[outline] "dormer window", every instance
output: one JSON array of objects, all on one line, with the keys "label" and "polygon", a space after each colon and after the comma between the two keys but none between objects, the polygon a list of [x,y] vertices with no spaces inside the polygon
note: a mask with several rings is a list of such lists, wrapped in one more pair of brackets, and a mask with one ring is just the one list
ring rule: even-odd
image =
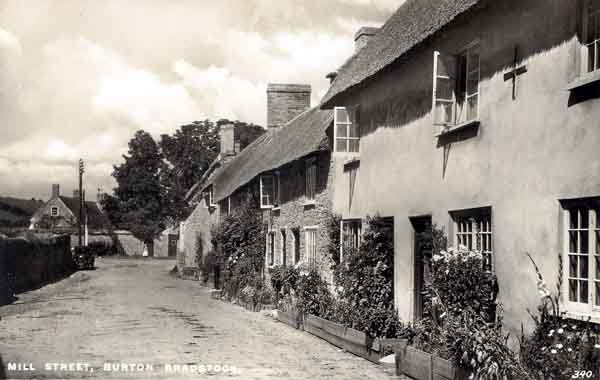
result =
[{"label": "dormer window", "polygon": [[344,107],[335,107],[334,112],[334,152],[339,153],[345,153],[358,154],[359,152],[360,135],[359,124],[359,107],[354,107],[350,108]]},{"label": "dormer window", "polygon": [[433,102],[434,124],[442,126],[446,129],[478,121],[480,67],[479,44],[473,44],[457,55],[445,54],[438,51],[434,52],[433,95]]}]

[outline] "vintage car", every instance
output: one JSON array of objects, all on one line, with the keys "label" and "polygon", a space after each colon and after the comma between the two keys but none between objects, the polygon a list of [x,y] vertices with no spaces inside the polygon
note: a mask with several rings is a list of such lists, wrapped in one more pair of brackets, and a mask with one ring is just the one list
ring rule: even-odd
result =
[{"label": "vintage car", "polygon": [[89,247],[83,246],[81,247],[76,247],[72,248],[73,259],[76,265],[77,269],[82,270],[89,269],[93,269],[95,261],[95,256],[94,252]]}]

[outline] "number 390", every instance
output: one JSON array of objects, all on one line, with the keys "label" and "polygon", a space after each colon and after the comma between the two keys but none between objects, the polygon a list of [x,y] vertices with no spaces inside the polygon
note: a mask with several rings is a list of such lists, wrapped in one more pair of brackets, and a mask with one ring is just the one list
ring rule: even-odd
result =
[{"label": "number 390", "polygon": [[575,372],[572,376],[573,379],[587,379],[592,378],[593,374],[593,372],[592,371],[588,371],[582,370],[584,371],[575,371]]}]

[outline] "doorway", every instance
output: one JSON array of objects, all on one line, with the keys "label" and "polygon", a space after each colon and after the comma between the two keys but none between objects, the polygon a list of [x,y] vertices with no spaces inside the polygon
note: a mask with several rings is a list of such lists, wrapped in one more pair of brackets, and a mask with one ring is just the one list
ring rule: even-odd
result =
[{"label": "doorway", "polygon": [[287,238],[286,231],[285,229],[281,229],[281,239],[282,237],[281,244],[282,244],[281,248],[282,258],[282,262],[283,266],[286,266],[287,250]]},{"label": "doorway", "polygon": [[414,311],[415,321],[420,320],[423,316],[426,299],[427,289],[432,280],[432,270],[431,266],[432,262],[433,247],[432,224],[432,220],[431,216],[423,216],[419,217],[410,218],[414,231],[414,300]]}]

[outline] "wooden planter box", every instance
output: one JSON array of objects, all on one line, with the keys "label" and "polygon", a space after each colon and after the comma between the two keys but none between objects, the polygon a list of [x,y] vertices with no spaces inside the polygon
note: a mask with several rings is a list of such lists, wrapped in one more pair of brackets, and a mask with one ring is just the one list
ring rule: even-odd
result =
[{"label": "wooden planter box", "polygon": [[397,366],[397,375],[404,374],[416,380],[463,380],[468,377],[461,370],[456,368],[452,362],[409,346],[402,352],[396,354]]},{"label": "wooden planter box", "polygon": [[277,310],[277,320],[288,325],[296,329],[300,329],[302,319],[300,313],[296,312],[286,312],[281,310]]},{"label": "wooden planter box", "polygon": [[375,363],[381,358],[377,341],[370,345],[372,347],[367,347],[367,338],[365,333],[361,332],[313,315],[308,314],[304,319],[303,324],[304,330],[327,341],[332,344],[356,355],[364,358]]}]

